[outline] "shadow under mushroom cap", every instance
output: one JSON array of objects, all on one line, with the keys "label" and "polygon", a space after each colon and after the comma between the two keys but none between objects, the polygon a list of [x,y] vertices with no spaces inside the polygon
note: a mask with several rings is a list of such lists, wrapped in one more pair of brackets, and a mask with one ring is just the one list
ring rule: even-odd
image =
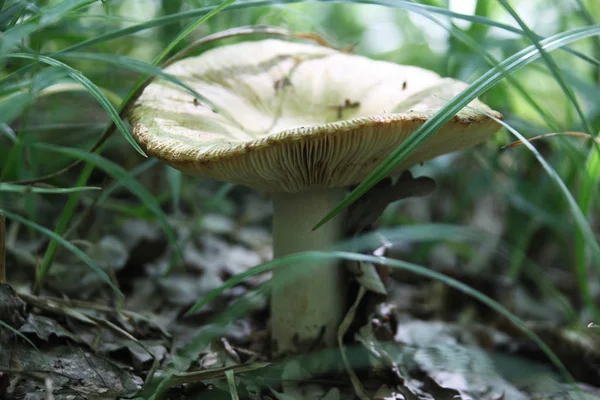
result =
[{"label": "shadow under mushroom cap", "polygon": [[[441,107],[466,87],[465,83],[440,76],[428,70],[364,58],[317,45],[270,39],[224,46],[172,64],[164,71],[179,78],[210,101],[210,105],[198,100],[189,91],[163,80],[156,80],[146,87],[129,113],[134,136],[150,154],[187,173],[245,185],[268,191],[298,192],[312,187],[337,187],[358,183]],[[476,99],[431,136],[397,167],[396,173],[440,155],[473,146],[485,140],[500,128],[499,124],[476,110],[503,117]]]}]

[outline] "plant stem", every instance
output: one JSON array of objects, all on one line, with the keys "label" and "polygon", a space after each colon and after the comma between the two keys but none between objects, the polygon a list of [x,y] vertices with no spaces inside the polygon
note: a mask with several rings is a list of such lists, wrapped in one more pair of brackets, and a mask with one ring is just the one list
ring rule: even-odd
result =
[{"label": "plant stem", "polygon": [[[271,299],[271,329],[274,352],[280,355],[288,353],[302,353],[319,346],[334,346],[336,339],[337,329],[346,309],[346,279],[343,268],[334,261],[328,261],[315,265],[299,265],[286,267],[275,272],[274,279],[281,278],[288,280],[293,277],[292,281],[274,289]],[[341,222],[343,217],[339,216],[313,232],[312,227],[344,197],[344,189],[335,189],[314,189],[299,193],[274,193],[272,197],[274,206],[273,227],[273,245],[275,258],[304,251],[331,249],[339,238],[341,231]]]}]

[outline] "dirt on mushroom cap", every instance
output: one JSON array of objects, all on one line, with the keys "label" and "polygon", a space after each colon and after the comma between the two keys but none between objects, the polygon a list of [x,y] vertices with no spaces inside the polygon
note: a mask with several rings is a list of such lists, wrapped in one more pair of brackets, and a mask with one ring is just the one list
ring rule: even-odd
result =
[{"label": "dirt on mushroom cap", "polygon": [[[373,60],[360,56],[347,54],[316,45],[269,39],[224,46],[206,52],[199,56],[181,60],[166,68],[166,72],[176,76],[212,102],[210,106],[195,99],[192,94],[168,82],[156,80],[147,87],[130,111],[135,137],[148,153],[187,173],[250,186],[261,190],[296,192],[312,187],[339,187],[360,182],[393,150],[449,100],[465,88],[466,84],[420,68]],[[470,147],[483,141],[499,129],[499,125],[477,109],[501,117],[482,102],[475,100],[430,137],[397,167],[397,173],[439,155]]]}]

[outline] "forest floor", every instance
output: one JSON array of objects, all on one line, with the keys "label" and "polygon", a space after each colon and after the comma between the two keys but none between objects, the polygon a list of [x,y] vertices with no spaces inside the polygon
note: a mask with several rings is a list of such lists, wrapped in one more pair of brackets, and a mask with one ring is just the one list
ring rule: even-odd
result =
[{"label": "forest floor", "polygon": [[[39,252],[47,242],[43,237],[32,239],[18,223],[8,224],[6,241],[9,284],[0,287],[0,319],[13,328],[0,327],[0,397],[4,399],[88,399],[145,398],[189,399],[410,399],[600,399],[600,347],[597,339],[581,330],[563,329],[555,311],[561,305],[539,296],[534,285],[509,282],[501,276],[473,273],[460,267],[463,262],[442,246],[432,247],[429,267],[480,291],[529,321],[547,321],[528,325],[555,353],[570,373],[573,382],[554,366],[536,343],[514,324],[471,297],[440,282],[404,271],[379,268],[373,282],[353,287],[351,302],[361,299],[346,317],[348,329],[343,336],[345,358],[335,349],[309,357],[275,361],[270,357],[267,302],[264,296],[247,296],[270,278],[270,273],[258,274],[229,289],[195,313],[185,315],[192,305],[230,278],[271,259],[270,202],[252,191],[235,189],[233,199],[243,211],[232,216],[216,211],[195,219],[181,211],[172,213],[169,221],[175,229],[184,267],[171,269],[172,253],[159,227],[141,218],[110,220],[91,236],[98,240],[78,244],[109,273],[111,279],[126,296],[121,307],[107,284],[66,251],[61,251],[40,294],[34,295],[31,286]],[[401,259],[408,257],[414,246],[408,242],[378,250],[380,255]],[[314,369],[326,356],[338,360],[335,369],[314,374]],[[382,282],[386,295],[374,293]],[[90,219],[103,219],[100,211]]]}]

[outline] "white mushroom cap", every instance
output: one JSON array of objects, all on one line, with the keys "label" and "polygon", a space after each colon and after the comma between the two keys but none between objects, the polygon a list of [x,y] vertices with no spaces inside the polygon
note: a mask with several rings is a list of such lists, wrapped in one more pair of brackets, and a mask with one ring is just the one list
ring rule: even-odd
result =
[{"label": "white mushroom cap", "polygon": [[[359,183],[398,146],[449,100],[465,88],[466,84],[420,68],[373,60],[318,45],[271,39],[223,46],[174,63],[164,71],[176,76],[212,102],[213,106],[196,100],[190,92],[164,80],[156,80],[146,87],[130,111],[134,137],[145,147],[148,153],[189,174],[208,177],[270,191],[296,192],[318,187],[329,188]],[[500,128],[499,124],[475,109],[479,109],[499,118],[503,117],[476,99],[432,135],[398,166],[395,173],[437,156],[470,147],[485,140]]]}]

